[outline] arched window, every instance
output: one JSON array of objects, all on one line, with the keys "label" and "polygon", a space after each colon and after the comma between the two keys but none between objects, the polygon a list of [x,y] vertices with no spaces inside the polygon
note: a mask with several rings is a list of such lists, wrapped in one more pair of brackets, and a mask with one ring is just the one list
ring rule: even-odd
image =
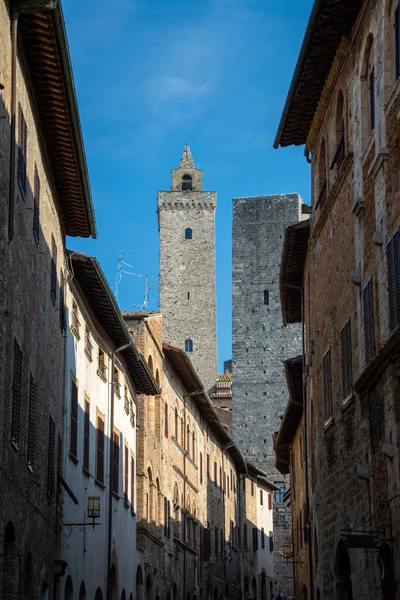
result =
[{"label": "arched window", "polygon": [[153,373],[153,362],[152,357],[153,356],[149,355],[148,360],[148,365],[150,368]]},{"label": "arched window", "polygon": [[193,233],[191,228],[186,228],[185,231],[185,239],[187,240],[191,240],[192,238],[192,233]]},{"label": "arched window", "polygon": [[325,138],[322,138],[319,150],[317,168],[318,168],[317,181],[317,200],[315,204],[315,210],[319,205],[321,209],[323,205],[327,196],[327,177],[326,144]]},{"label": "arched window", "polygon": [[79,600],[86,600],[86,590],[84,582],[82,580],[79,592]]},{"label": "arched window", "polygon": [[188,190],[192,190],[192,179],[191,175],[187,174],[184,174],[182,178],[182,189],[183,191]]},{"label": "arched window", "polygon": [[185,352],[193,352],[193,341],[190,339],[186,339],[185,342]]},{"label": "arched window", "polygon": [[336,145],[335,154],[331,164],[330,169],[334,169],[335,163],[339,169],[344,159],[345,155],[345,124],[344,101],[344,97],[341,89],[338,94],[337,100],[336,111],[335,134],[335,143]]},{"label": "arched window", "polygon": [[190,454],[190,428],[188,423],[186,430],[186,450],[188,454],[189,456]]},{"label": "arched window", "polygon": [[68,576],[65,584],[64,593],[64,600],[73,600],[73,587],[72,580],[70,576]]},{"label": "arched window", "polygon": [[362,135],[363,145],[365,146],[370,134],[375,128],[375,87],[374,44],[374,39],[372,33],[370,33],[367,38],[364,53],[361,73],[362,85]]}]

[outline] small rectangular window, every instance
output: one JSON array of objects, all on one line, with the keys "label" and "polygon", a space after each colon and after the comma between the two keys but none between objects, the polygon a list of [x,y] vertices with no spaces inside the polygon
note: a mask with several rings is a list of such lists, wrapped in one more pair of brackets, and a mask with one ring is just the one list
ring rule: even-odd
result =
[{"label": "small rectangular window", "polygon": [[107,379],[107,370],[106,359],[104,351],[99,347],[98,356],[98,368],[97,373],[106,383]]},{"label": "small rectangular window", "polygon": [[370,105],[370,129],[372,132],[375,128],[375,73],[374,66],[373,66],[370,72],[369,79],[369,83]]},{"label": "small rectangular window", "polygon": [[127,444],[125,444],[124,451],[124,497],[125,503],[128,503],[129,497],[129,449]]},{"label": "small rectangular window", "polygon": [[70,417],[70,456],[76,460],[77,458],[77,442],[78,420],[78,388],[75,380],[71,380],[71,386]]},{"label": "small rectangular window", "polygon": [[14,359],[13,382],[12,418],[11,425],[11,438],[13,443],[17,448],[19,445],[21,412],[22,390],[22,373],[23,355],[16,339],[14,341]]},{"label": "small rectangular window", "polygon": [[264,290],[264,305],[269,305],[269,290]]},{"label": "small rectangular window", "polygon": [[263,490],[260,489],[260,505],[263,506]]},{"label": "small rectangular window", "polygon": [[374,318],[374,310],[373,289],[372,276],[371,276],[364,288],[363,293],[364,326],[365,342],[365,350],[366,362],[367,364],[375,357],[375,341]]},{"label": "small rectangular window", "polygon": [[209,454],[207,454],[206,461],[206,469],[207,477],[210,478],[210,458]]},{"label": "small rectangular window", "polygon": [[283,482],[274,482],[274,486],[278,487],[278,490],[274,491],[274,501],[277,503],[282,503],[285,491],[285,483]]},{"label": "small rectangular window", "polygon": [[104,484],[104,444],[105,438],[104,436],[105,432],[105,428],[104,417],[97,415],[97,429],[96,452],[96,479],[99,483]]},{"label": "small rectangular window", "polygon": [[40,220],[39,216],[40,206],[40,181],[36,165],[35,164],[34,177],[34,196],[33,201],[34,199],[33,214],[33,233],[35,242],[37,247],[39,246],[40,236]]},{"label": "small rectangular window", "polygon": [[92,361],[92,357],[93,347],[91,341],[91,335],[89,327],[85,324],[85,353],[87,357],[90,361]]},{"label": "small rectangular window", "polygon": [[130,472],[131,478],[131,495],[130,499],[131,505],[131,510],[134,511],[135,495],[135,461],[133,455],[131,455],[131,465],[130,469],[131,473]]},{"label": "small rectangular window", "polygon": [[251,495],[254,496],[254,483],[255,482],[251,481]]},{"label": "small rectangular window", "polygon": [[258,531],[257,527],[253,527],[253,551],[257,551],[258,549]]},{"label": "small rectangular window", "polygon": [[269,548],[270,552],[273,552],[274,548],[274,543],[273,532],[271,531],[269,531]]},{"label": "small rectangular window", "polygon": [[90,467],[89,463],[90,447],[90,403],[88,398],[85,394],[84,407],[85,405],[84,418],[84,438],[83,461],[83,466],[88,472]]},{"label": "small rectangular window", "polygon": [[271,510],[272,510],[272,496],[269,492],[268,494],[268,509]]},{"label": "small rectangular window", "polygon": [[214,483],[217,484],[217,464],[218,463],[214,462]]},{"label": "small rectangular window", "polygon": [[331,348],[325,354],[323,358],[323,386],[324,408],[324,420],[326,424],[331,420],[333,415],[332,400],[332,389],[331,366]]},{"label": "small rectangular window", "polygon": [[265,549],[265,537],[264,528],[261,528],[261,548],[264,549]]},{"label": "small rectangular window", "polygon": [[164,410],[164,434],[165,438],[168,438],[168,433],[169,435],[168,428],[168,405],[165,401]]},{"label": "small rectangular window", "polygon": [[119,434],[115,429],[112,436],[112,448],[113,462],[112,485],[112,490],[114,494],[118,495],[119,485],[119,453],[120,449],[119,438]]}]

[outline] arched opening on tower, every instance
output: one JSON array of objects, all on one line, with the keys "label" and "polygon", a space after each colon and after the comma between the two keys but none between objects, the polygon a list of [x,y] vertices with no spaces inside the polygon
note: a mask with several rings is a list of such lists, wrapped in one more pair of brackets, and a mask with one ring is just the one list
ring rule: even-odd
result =
[{"label": "arched opening on tower", "polygon": [[185,352],[193,352],[193,341],[190,339],[186,339],[185,342]]},{"label": "arched opening on tower", "polygon": [[192,238],[192,229],[190,228],[186,228],[185,231],[185,239],[187,240],[191,240]]},{"label": "arched opening on tower", "polygon": [[192,190],[192,179],[191,175],[187,174],[184,174],[182,178],[182,191],[188,190]]}]

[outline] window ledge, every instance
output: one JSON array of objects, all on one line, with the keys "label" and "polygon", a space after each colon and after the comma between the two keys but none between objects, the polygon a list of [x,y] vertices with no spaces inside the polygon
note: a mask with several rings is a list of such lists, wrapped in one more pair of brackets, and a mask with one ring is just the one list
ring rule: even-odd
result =
[{"label": "window ledge", "polygon": [[353,394],[345,400],[341,408],[341,412],[343,413],[346,412],[347,409],[354,404],[354,402],[355,398]]},{"label": "window ledge", "polygon": [[398,78],[389,96],[387,101],[384,105],[384,111],[386,112],[390,111],[390,110],[395,102],[400,93],[400,78]]},{"label": "window ledge", "polygon": [[95,478],[94,483],[95,481],[95,485],[104,490],[106,488],[105,484],[100,481],[99,480]]},{"label": "window ledge", "polygon": [[136,517],[136,513],[131,507],[131,515],[133,518]]},{"label": "window ledge", "polygon": [[362,152],[362,156],[361,158],[362,164],[364,164],[369,153],[375,141],[375,129],[373,129],[370,133],[365,145],[365,146]]},{"label": "window ledge", "polygon": [[11,445],[17,453],[19,450],[19,444],[14,440],[11,441]]},{"label": "window ledge", "polygon": [[69,453],[69,457],[71,461],[75,464],[78,464],[79,462],[79,461],[75,455],[70,452]]},{"label": "window ledge", "polygon": [[85,349],[85,353],[89,361],[92,362],[93,360],[92,356],[91,355],[87,350],[88,349]]},{"label": "window ledge", "polygon": [[86,476],[84,477],[90,478],[91,476],[91,475],[88,469],[86,469],[83,465],[82,467],[82,473]]},{"label": "window ledge", "polygon": [[329,421],[326,422],[324,426],[324,432],[326,432],[330,430],[333,426],[334,422],[333,418],[330,418]]},{"label": "window ledge", "polygon": [[80,335],[78,331],[74,325],[71,325],[71,330],[74,335],[79,342],[80,339]]},{"label": "window ledge", "polygon": [[125,508],[128,509],[130,508],[130,502],[128,500],[124,499],[124,503],[123,503]]},{"label": "window ledge", "polygon": [[112,490],[112,495],[114,498],[115,499],[118,501],[121,499],[121,495],[120,497],[119,494],[113,491]]},{"label": "window ledge", "polygon": [[106,383],[107,383],[107,379],[105,375],[98,369],[97,371],[97,375]]}]

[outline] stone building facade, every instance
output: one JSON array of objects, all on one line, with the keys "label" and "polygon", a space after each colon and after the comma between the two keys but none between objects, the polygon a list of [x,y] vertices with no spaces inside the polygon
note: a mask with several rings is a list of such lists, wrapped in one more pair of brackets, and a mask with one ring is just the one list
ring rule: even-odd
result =
[{"label": "stone building facade", "polygon": [[223,425],[231,436],[232,434],[232,373],[225,369],[225,373],[217,376],[217,380],[213,389],[210,394],[210,398]]},{"label": "stone building facade", "polygon": [[279,427],[281,417],[285,409],[287,396],[283,361],[298,353],[301,347],[301,329],[297,324],[284,329],[282,323],[279,284],[279,273],[284,231],[286,226],[303,219],[303,202],[298,194],[250,197],[233,199],[233,272],[232,313],[233,343],[232,352],[233,370],[232,391],[233,439],[242,449],[247,459],[266,472],[268,479],[279,484],[280,492],[275,494],[274,515],[275,555],[274,592],[290,593],[292,585],[292,567],[283,562],[281,551],[283,545],[291,542],[290,510],[283,504],[283,493],[289,486],[289,479],[276,471],[272,435]]},{"label": "stone building facade", "polygon": [[[248,469],[245,460],[222,425],[187,355],[182,349],[163,343],[162,316],[157,313],[125,313],[125,320],[134,340],[146,358],[160,384],[161,394],[156,398],[138,395],[139,412],[137,458],[137,488],[138,548],[142,557],[137,572],[137,597],[178,599],[242,598],[246,576],[259,581],[256,550],[246,573],[242,569],[242,526],[248,510],[242,490],[243,480],[247,480]],[[254,497],[254,506],[249,517],[257,528],[257,510]],[[266,481],[259,483],[265,489],[274,488]]]},{"label": "stone building facade", "polygon": [[[307,519],[309,553],[312,558],[312,598],[399,598],[400,554],[398,527],[393,525],[400,522],[399,481],[400,399],[398,378],[399,360],[399,317],[400,271],[399,248],[400,204],[399,190],[400,82],[400,9],[397,1],[376,0],[370,2],[359,0],[351,3],[323,1],[315,4],[276,139],[275,145],[305,144],[312,166],[312,220],[304,267],[293,269],[292,276],[303,282],[305,339],[306,423],[310,510]],[[293,289],[288,300],[297,320],[301,304],[301,294]],[[293,241],[293,257],[303,252],[303,241]],[[320,75],[317,80],[313,75],[317,69]]]},{"label": "stone building facade", "polygon": [[[144,392],[154,396],[159,393],[158,385],[145,361],[133,343],[111,291],[95,258],[76,252],[68,252],[68,279],[65,299],[67,311],[64,421],[65,441],[60,474],[67,485],[63,487],[60,505],[61,555],[67,564],[58,592],[59,598],[106,598],[109,591],[112,598],[134,599],[136,584],[135,576],[138,563],[136,536],[136,460],[137,393]],[[96,499],[98,512],[89,512]],[[69,525],[76,523],[86,524],[83,528]]]},{"label": "stone building facade", "polygon": [[59,518],[58,457],[63,447],[64,323],[65,236],[96,237],[96,231],[65,29],[60,5],[55,2],[38,2],[32,12],[32,2],[12,2],[0,0],[0,81],[2,85],[0,95],[0,365],[0,597],[4,600],[20,598],[45,598],[53,594],[54,582],[62,567],[58,544]]},{"label": "stone building facade", "polygon": [[171,191],[158,191],[158,212],[160,239],[160,309],[164,317],[164,338],[170,343],[188,352],[201,380],[207,392],[214,386],[217,374],[216,299],[215,264],[215,226],[216,192],[203,190],[201,170],[195,168],[190,149],[187,145],[183,151],[179,167],[172,171],[172,186]]}]

